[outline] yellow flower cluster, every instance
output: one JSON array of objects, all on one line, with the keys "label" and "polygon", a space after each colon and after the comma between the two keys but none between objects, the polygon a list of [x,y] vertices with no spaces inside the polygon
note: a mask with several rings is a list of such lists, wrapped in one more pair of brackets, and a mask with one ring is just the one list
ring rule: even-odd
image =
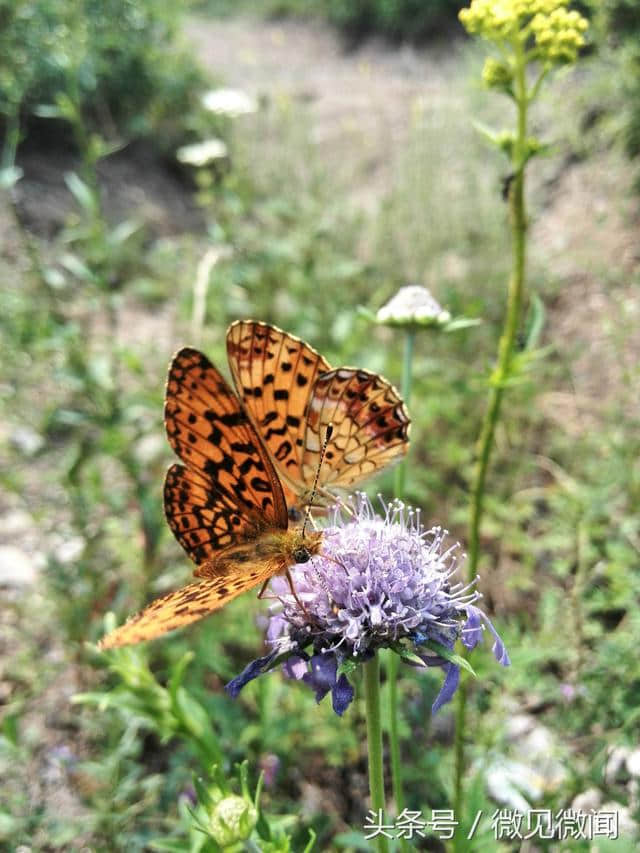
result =
[{"label": "yellow flower cluster", "polygon": [[[585,44],[583,34],[588,27],[588,21],[576,11],[567,9],[568,0],[472,0],[469,8],[461,9],[459,18],[469,33],[483,36],[489,40],[503,44],[518,41],[526,48],[535,48],[535,58],[552,65],[575,62],[579,49]],[[487,70],[489,77],[498,72],[497,68]],[[504,68],[497,75],[504,77]]]}]

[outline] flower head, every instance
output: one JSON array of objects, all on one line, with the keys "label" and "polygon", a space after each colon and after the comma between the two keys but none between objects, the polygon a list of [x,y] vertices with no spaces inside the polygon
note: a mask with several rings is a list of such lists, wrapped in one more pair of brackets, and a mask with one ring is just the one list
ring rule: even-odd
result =
[{"label": "flower head", "polygon": [[[532,56],[549,66],[572,63],[576,61],[578,51],[585,44],[584,33],[588,27],[588,21],[576,11],[567,9],[568,0],[472,0],[469,7],[461,10],[458,16],[469,33],[479,35],[501,46],[518,43],[533,50]],[[484,77],[487,84],[502,88],[512,71],[507,64],[490,59],[485,66]]]},{"label": "flower head", "polygon": [[215,138],[211,138],[198,143],[183,146],[178,149],[176,153],[176,157],[180,162],[197,167],[202,167],[216,160],[223,159],[228,156],[228,150],[226,144],[221,139]]},{"label": "flower head", "polygon": [[442,308],[427,288],[417,285],[408,285],[403,287],[383,306],[379,309],[376,315],[376,322],[391,325],[443,325],[451,319],[450,313]]},{"label": "flower head", "polygon": [[202,103],[205,109],[220,115],[225,115],[231,118],[235,118],[246,114],[255,113],[257,109],[256,101],[249,95],[243,91],[225,88],[220,88],[206,92],[202,98]]},{"label": "flower head", "polygon": [[346,519],[343,511],[335,509],[331,525],[324,530],[322,553],[291,571],[300,605],[282,577],[271,582],[282,608],[271,617],[266,639],[273,651],[249,665],[226,688],[234,696],[246,683],[282,661],[287,675],[307,683],[315,692],[318,702],[331,691],[334,710],[341,715],[354,697],[347,675],[362,661],[369,659],[379,648],[391,648],[412,665],[442,667],[445,671],[445,682],[433,706],[434,711],[451,698],[458,683],[460,660],[453,651],[457,638],[470,650],[481,641],[486,625],[494,637],[493,653],[502,665],[509,665],[508,655],[492,624],[475,605],[480,593],[456,580],[458,563],[457,546],[446,546],[446,534],[441,528],[423,529],[418,513],[397,502],[385,508],[384,518],[377,515],[367,497],[360,494],[351,505],[352,517]]}]

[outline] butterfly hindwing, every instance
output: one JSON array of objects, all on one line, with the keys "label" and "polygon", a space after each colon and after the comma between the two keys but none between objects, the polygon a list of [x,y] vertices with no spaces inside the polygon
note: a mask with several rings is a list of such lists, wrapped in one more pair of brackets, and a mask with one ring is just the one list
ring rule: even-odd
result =
[{"label": "butterfly hindwing", "polygon": [[238,543],[255,539],[264,527],[262,517],[243,502],[232,500],[226,492],[219,490],[207,476],[189,469],[179,464],[174,464],[169,469],[166,476],[164,490],[165,514],[169,525],[176,538],[193,561],[198,565],[215,558],[217,552]]},{"label": "butterfly hindwing", "polygon": [[373,474],[407,452],[410,421],[403,403],[394,387],[383,377],[365,370],[352,368],[338,368],[326,372],[317,378],[309,404],[306,421],[305,452],[303,459],[303,479],[308,482],[315,476],[320,452],[329,423],[333,425],[332,437],[328,443],[319,482],[322,487],[348,487]]},{"label": "butterfly hindwing", "polygon": [[190,624],[219,609],[246,591],[269,579],[279,567],[271,561],[257,560],[249,566],[243,565],[221,577],[211,577],[188,585],[154,600],[143,610],[132,617],[123,625],[106,635],[99,644],[101,649],[106,649],[153,639],[167,632]]}]

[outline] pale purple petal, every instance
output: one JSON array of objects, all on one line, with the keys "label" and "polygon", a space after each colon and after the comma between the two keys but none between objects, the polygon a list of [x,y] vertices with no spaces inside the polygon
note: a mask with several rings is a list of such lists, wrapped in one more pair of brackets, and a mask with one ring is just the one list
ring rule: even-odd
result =
[{"label": "pale purple petal", "polygon": [[467,608],[468,617],[463,629],[462,636],[462,641],[467,648],[472,649],[483,640],[484,629],[483,622],[488,628],[494,639],[494,643],[492,649],[495,659],[503,666],[510,666],[510,660],[503,642],[494,627],[490,619],[478,608],[470,604]]},{"label": "pale purple petal", "polygon": [[283,663],[283,669],[286,676],[293,679],[301,680],[308,671],[308,656],[300,656],[293,655]]},{"label": "pale purple petal", "polygon": [[470,650],[476,647],[483,639],[482,613],[476,606],[470,605],[467,608],[467,618],[462,631],[462,642]]}]

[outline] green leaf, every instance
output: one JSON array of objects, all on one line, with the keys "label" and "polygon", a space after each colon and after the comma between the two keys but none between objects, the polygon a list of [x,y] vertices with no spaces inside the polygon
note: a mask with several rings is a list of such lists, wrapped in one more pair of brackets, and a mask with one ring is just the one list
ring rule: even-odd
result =
[{"label": "green leaf", "polygon": [[454,318],[448,322],[443,326],[443,331],[448,333],[472,327],[478,326],[482,323],[482,319],[478,318],[473,318],[457,317],[459,318]]},{"label": "green leaf", "polygon": [[426,667],[424,660],[406,646],[398,645],[394,646],[394,650],[401,658],[409,663],[417,665],[422,667]]},{"label": "green leaf", "polygon": [[209,790],[204,783],[202,777],[194,777],[193,782],[198,802],[201,805],[207,809],[209,809],[215,804]]},{"label": "green leaf", "polygon": [[452,663],[466,670],[476,678],[476,674],[475,672],[467,660],[463,657],[446,648],[446,647],[434,640],[427,640],[423,645],[435,652],[439,656]]},{"label": "green leaf", "polygon": [[109,233],[107,237],[107,241],[111,247],[120,246],[141,230],[141,224],[133,220],[125,220],[113,228]]},{"label": "green leaf", "polygon": [[355,672],[361,663],[351,658],[347,658],[340,663],[338,667],[337,674],[339,675],[343,674],[348,676]]},{"label": "green leaf", "polygon": [[545,310],[543,302],[535,292],[532,296],[527,319],[526,341],[524,349],[528,351],[534,350],[537,346],[545,323]]},{"label": "green leaf", "polygon": [[309,841],[305,847],[302,853],[311,853],[314,846],[317,838],[316,834],[312,828],[309,828]]},{"label": "green leaf", "polygon": [[177,694],[183,680],[186,669],[194,657],[194,653],[191,651],[187,651],[172,669],[168,684],[168,689],[172,699],[172,701],[177,702]]},{"label": "green leaf", "polygon": [[79,279],[96,284],[97,279],[86,264],[76,255],[71,253],[65,253],[60,259],[60,264],[66,269]]},{"label": "green leaf", "polygon": [[76,173],[71,172],[64,175],[64,179],[68,188],[80,206],[86,211],[94,216],[97,214],[98,208],[97,200],[94,192]]},{"label": "green leaf", "polygon": [[19,166],[11,165],[13,166],[8,166],[0,170],[0,188],[4,190],[9,190],[23,177],[23,171]]}]

